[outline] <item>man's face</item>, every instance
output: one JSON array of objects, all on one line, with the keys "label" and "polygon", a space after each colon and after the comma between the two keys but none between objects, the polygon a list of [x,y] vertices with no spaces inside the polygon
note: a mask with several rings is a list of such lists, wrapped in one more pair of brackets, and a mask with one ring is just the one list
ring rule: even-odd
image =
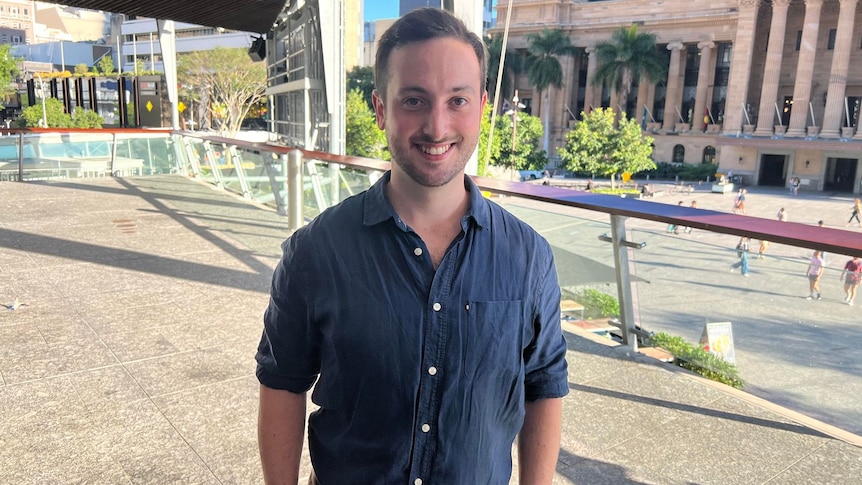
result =
[{"label": "man's face", "polygon": [[418,184],[427,187],[438,187],[446,184],[462,173],[477,144],[480,131],[480,122],[486,98],[484,89],[480,82],[480,67],[475,53],[468,43],[452,38],[440,38],[411,44],[392,50],[389,63],[389,81],[385,100],[376,91],[373,98],[378,127],[385,130],[390,150],[393,156],[393,178],[400,170]]}]

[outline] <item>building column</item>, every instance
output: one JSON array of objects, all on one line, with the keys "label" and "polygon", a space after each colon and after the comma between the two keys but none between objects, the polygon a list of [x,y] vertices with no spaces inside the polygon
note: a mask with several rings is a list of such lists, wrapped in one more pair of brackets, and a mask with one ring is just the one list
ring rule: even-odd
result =
[{"label": "building column", "polygon": [[768,42],[768,47],[761,93],[757,127],[754,134],[758,136],[772,136],[775,122],[775,104],[777,100],[786,28],[787,14],[790,0],[772,0],[773,9]]},{"label": "building column", "polygon": [[641,78],[638,88],[635,117],[636,115],[638,122],[642,124],[642,128],[646,129],[644,124],[650,122],[648,114],[644,122],[644,109],[647,104],[647,100],[649,95],[649,87],[652,82],[647,82],[646,78]]},{"label": "building column", "polygon": [[588,54],[588,60],[584,103],[584,107],[583,111],[586,113],[590,113],[595,106],[595,89],[593,86],[593,79],[597,66],[597,58],[594,50],[594,46],[587,46],[584,51]]},{"label": "building column", "polygon": [[571,107],[572,93],[576,83],[577,78],[576,73],[574,68],[575,64],[574,56],[563,56],[560,60],[563,74],[562,103],[561,109],[557,111],[561,117],[559,124],[564,133],[569,125]]},{"label": "building column", "polygon": [[851,51],[854,38],[854,29],[855,13],[858,0],[840,0],[840,8],[829,84],[821,136],[825,138],[838,138],[840,134],[845,105],[844,103]]},{"label": "building column", "polygon": [[696,91],[696,96],[692,119],[692,131],[697,132],[701,132],[705,131],[705,124],[703,120],[705,115],[705,109],[707,101],[707,94],[709,82],[709,75],[712,58],[712,51],[715,46],[714,42],[708,41],[697,44],[700,51],[700,61]]},{"label": "building column", "polygon": [[[760,0],[740,0],[740,6],[737,25],[736,36],[734,41],[728,92],[724,108],[725,115],[723,126],[723,132],[727,135],[735,135],[741,130],[743,122],[750,123],[745,119],[743,107],[746,102],[750,79],[753,48],[753,41],[756,30],[756,23]],[[721,154],[732,152],[727,150]]]},{"label": "building column", "polygon": [[680,75],[682,42],[678,41],[674,41],[667,44],[667,49],[671,51],[670,63],[669,65],[665,101],[664,116],[662,129],[668,132],[674,130],[677,119],[676,104],[680,96]]},{"label": "building column", "polygon": [[793,105],[787,135],[791,137],[805,137],[808,117],[813,75],[813,70],[819,30],[820,18],[823,0],[805,0],[805,12],[801,42],[793,95]]}]

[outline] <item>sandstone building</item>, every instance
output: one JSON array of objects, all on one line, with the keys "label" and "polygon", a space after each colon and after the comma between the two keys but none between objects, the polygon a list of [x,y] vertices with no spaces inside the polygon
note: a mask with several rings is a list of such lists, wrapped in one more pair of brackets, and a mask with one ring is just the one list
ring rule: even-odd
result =
[{"label": "sandstone building", "polygon": [[[629,116],[640,120],[646,112],[645,128],[655,139],[655,161],[694,163],[717,161],[721,171],[743,176],[746,185],[787,186],[793,177],[800,177],[802,190],[860,192],[862,148],[862,131],[857,130],[862,99],[862,32],[858,0],[617,0],[593,1],[549,0],[514,0],[509,31],[509,49],[526,51],[528,35],[547,28],[564,30],[581,54],[561,61],[564,72],[564,88],[549,90],[550,145],[547,152],[553,157],[581,112],[599,106],[624,106]],[[667,82],[634,86],[627,101],[612,99],[609,93],[588,83],[596,66],[591,47],[598,41],[608,39],[615,29],[635,23],[640,31],[654,33],[669,65]],[[542,115],[542,107],[525,73],[517,76],[515,88],[533,115]],[[489,33],[502,33],[509,2],[497,2],[497,25]]]}]

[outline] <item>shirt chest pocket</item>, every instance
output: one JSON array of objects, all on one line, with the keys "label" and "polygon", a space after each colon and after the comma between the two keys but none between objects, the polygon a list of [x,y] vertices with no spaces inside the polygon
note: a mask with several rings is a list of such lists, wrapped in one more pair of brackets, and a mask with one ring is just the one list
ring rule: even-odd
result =
[{"label": "shirt chest pocket", "polygon": [[470,301],[468,305],[468,317],[462,333],[463,372],[468,379],[498,374],[509,375],[518,373],[521,369],[523,345],[523,330],[526,320],[523,301]]}]

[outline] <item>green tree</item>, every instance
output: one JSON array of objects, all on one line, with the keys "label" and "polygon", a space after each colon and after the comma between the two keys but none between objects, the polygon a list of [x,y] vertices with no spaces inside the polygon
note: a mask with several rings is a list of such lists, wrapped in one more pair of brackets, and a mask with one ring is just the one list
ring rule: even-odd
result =
[{"label": "green tree", "polygon": [[4,106],[2,100],[15,93],[16,89],[13,83],[14,77],[18,74],[17,63],[18,59],[11,55],[9,44],[0,44],[0,107]]},{"label": "green tree", "polygon": [[642,135],[640,126],[635,119],[629,119],[623,112],[617,129],[614,125],[615,111],[609,108],[597,108],[588,114],[582,113],[582,120],[566,136],[566,146],[557,150],[567,169],[575,171],[585,171],[611,177],[612,188],[615,188],[615,175],[623,173],[632,173],[657,168],[651,157],[653,138]]},{"label": "green tree", "polygon": [[89,72],[89,70],[88,66],[84,63],[80,63],[74,66],[74,74],[78,76],[82,76]]},{"label": "green tree", "polygon": [[[71,116],[65,112],[62,102],[54,98],[47,98],[44,105],[46,116],[47,114],[47,127],[54,128],[65,128],[72,127],[73,125]],[[18,127],[40,127],[40,121],[43,117],[43,107],[41,101],[34,105],[24,108],[18,120]]]},{"label": "green tree", "polygon": [[346,136],[345,141],[347,155],[386,160],[390,160],[390,154],[387,148],[387,143],[384,132],[378,128],[373,111],[366,105],[362,92],[358,89],[354,89],[347,92],[345,119]]},{"label": "green tree", "polygon": [[211,50],[197,51],[182,55],[178,59],[178,79],[180,84],[187,86],[196,93],[207,91],[209,102],[203,103],[217,130],[230,137],[238,131],[250,108],[265,98],[266,80],[265,62],[252,62],[244,48],[217,48]]},{"label": "green tree", "polygon": [[110,55],[106,54],[101,57],[98,61],[96,65],[100,73],[104,75],[113,75],[115,72],[115,67],[112,59]]},{"label": "green tree", "polygon": [[[496,118],[489,163],[493,165],[509,168],[513,170],[532,169],[540,169],[546,166],[548,161],[545,150],[539,150],[539,144],[543,133],[542,124],[539,118],[519,111],[517,127],[515,131],[515,142],[513,148],[512,137],[513,128],[511,115],[503,115]],[[486,172],[485,159],[487,155],[491,113],[492,107],[489,102],[486,106],[482,122],[479,146],[479,168],[478,173],[483,176]]]},{"label": "green tree", "polygon": [[633,24],[628,28],[622,27],[615,31],[609,40],[598,42],[595,47],[597,67],[591,82],[595,86],[605,86],[619,94],[624,107],[632,87],[635,83],[640,84],[650,82],[654,83],[664,80],[667,74],[667,62],[665,58],[656,47],[656,36],[651,33],[641,33],[637,31],[637,26]]},{"label": "green tree", "polygon": [[373,111],[372,93],[375,88],[373,76],[373,68],[356,66],[347,73],[347,83],[346,88],[348,92],[355,90],[359,90],[369,108]]},{"label": "green tree", "polygon": [[539,100],[544,100],[544,105],[542,110],[544,118],[543,122],[544,130],[543,146],[546,150],[549,145],[548,139],[549,127],[548,115],[550,111],[548,95],[548,88],[552,86],[558,88],[562,88],[563,74],[561,65],[558,56],[574,56],[579,50],[572,45],[570,39],[560,30],[552,30],[545,28],[541,33],[527,35],[529,57],[527,61],[528,79],[531,85],[535,86]]}]

